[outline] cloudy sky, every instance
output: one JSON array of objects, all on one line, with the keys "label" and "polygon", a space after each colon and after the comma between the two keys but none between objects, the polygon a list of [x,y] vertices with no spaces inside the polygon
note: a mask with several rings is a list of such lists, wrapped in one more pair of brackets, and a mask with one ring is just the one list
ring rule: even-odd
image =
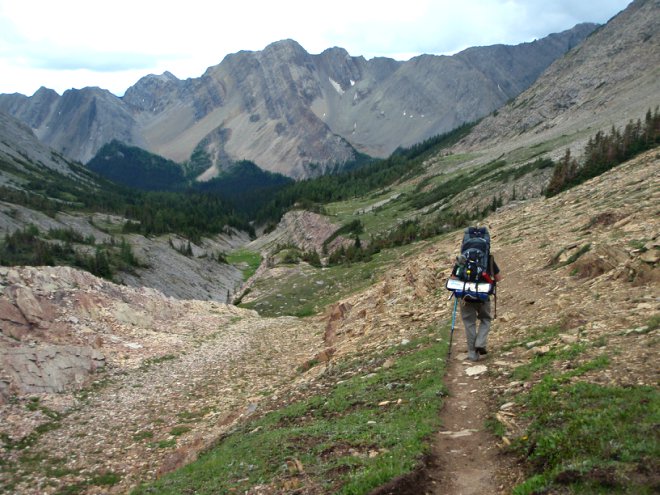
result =
[{"label": "cloudy sky", "polygon": [[61,93],[70,88],[100,86],[120,96],[142,76],[168,70],[179,78],[198,77],[210,66],[218,64],[227,54],[242,50],[260,50],[272,42],[288,38],[296,40],[311,54],[335,46],[344,47],[351,55],[367,57],[382,56],[405,60],[422,53],[452,54],[467,47],[500,43],[513,44],[529,41],[570,28],[580,22],[604,23],[628,5],[631,0],[379,0],[329,0],[322,2],[306,0],[242,0],[227,2],[203,0],[0,0],[0,93],[20,93],[31,95],[42,85]]}]

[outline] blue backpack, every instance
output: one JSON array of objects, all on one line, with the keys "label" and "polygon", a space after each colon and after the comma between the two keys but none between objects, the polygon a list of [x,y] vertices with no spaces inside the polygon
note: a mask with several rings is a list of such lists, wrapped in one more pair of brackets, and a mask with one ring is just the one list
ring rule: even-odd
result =
[{"label": "blue backpack", "polygon": [[485,301],[493,290],[494,284],[489,272],[490,252],[490,236],[486,227],[469,227],[465,229],[461,248],[461,252],[453,271],[454,279],[450,279],[447,284],[447,289],[453,291],[455,296],[470,301]]}]

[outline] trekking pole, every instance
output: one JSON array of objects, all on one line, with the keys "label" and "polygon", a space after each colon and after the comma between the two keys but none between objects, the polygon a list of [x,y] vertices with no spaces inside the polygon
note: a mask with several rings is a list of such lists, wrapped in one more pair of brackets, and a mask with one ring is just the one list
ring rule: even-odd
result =
[{"label": "trekking pole", "polygon": [[451,327],[450,334],[449,346],[448,350],[447,359],[448,361],[451,354],[452,342],[455,325],[456,313],[458,301],[458,300],[459,299],[454,296],[454,306],[453,310]]},{"label": "trekking pole", "polygon": [[494,315],[493,319],[496,319],[497,317],[497,292],[495,288],[493,295],[494,297]]}]

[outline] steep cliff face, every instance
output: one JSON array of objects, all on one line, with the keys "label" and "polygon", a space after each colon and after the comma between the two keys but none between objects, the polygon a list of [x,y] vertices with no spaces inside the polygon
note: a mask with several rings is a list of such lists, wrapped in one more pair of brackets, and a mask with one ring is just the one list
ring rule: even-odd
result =
[{"label": "steep cliff face", "polygon": [[185,84],[168,71],[160,75],[149,75],[140,79],[136,84],[127,89],[126,93],[122,99],[129,107],[136,110],[156,114],[164,110],[167,106],[172,104],[178,98],[180,98],[181,92]]},{"label": "steep cliff face", "polygon": [[496,145],[521,146],[521,140],[541,142],[562,135],[569,135],[588,128],[625,124],[631,119],[636,119],[659,103],[660,87],[660,0],[635,0],[630,6],[593,34],[582,44],[551,65],[536,83],[509,104],[498,110],[498,115],[485,118],[458,147],[470,149]]},{"label": "steep cliff face", "polygon": [[374,156],[386,156],[399,146],[408,146],[488,114],[529,86],[548,65],[582,40],[596,27],[592,24],[583,24],[565,32],[513,47],[503,46],[473,48],[451,57],[424,55],[403,63],[382,57],[369,60],[351,56],[341,48],[331,48],[318,55],[311,55],[292,39],[276,42],[257,52],[244,51],[229,55],[199,78],[180,81],[170,73],[143,77],[120,98],[98,88],[66,91],[62,96],[43,88],[30,98],[20,95],[0,95],[0,107],[30,125],[41,140],[70,157],[86,163],[103,144],[113,139],[136,145],[176,161],[186,161],[195,149],[208,153],[217,169],[230,160],[249,159],[263,168],[299,178],[324,172],[326,167],[350,161],[356,157],[356,150]]},{"label": "steep cliff face", "polygon": [[[219,65],[209,69],[203,78],[207,83],[200,89],[217,87],[216,93],[226,95],[221,105],[208,96],[201,107],[205,115],[179,138],[174,146],[185,149],[185,139],[192,133],[205,140],[205,148],[212,156],[217,149],[224,151],[231,157],[244,157],[269,170],[296,177],[306,176],[305,166],[314,163],[323,165],[350,161],[355,155],[347,141],[332,133],[310,110],[311,103],[323,95],[317,69],[311,56],[297,43],[289,39],[271,45],[261,52],[241,52],[229,56]],[[216,131],[221,128],[227,132],[221,134]],[[210,133],[204,135],[207,129],[211,129]]]}]

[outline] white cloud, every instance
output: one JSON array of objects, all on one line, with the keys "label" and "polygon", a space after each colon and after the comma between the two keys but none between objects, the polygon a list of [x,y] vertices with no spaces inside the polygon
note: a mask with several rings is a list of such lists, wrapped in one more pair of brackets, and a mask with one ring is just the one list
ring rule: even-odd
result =
[{"label": "white cloud", "polygon": [[242,50],[260,50],[272,42],[288,38],[296,40],[310,53],[318,53],[332,46],[344,47],[351,55],[384,56],[405,60],[422,53],[449,54],[470,46],[499,43],[516,44],[569,28],[583,21],[604,22],[626,6],[629,0],[597,0],[576,2],[572,0],[464,0],[460,2],[445,0],[384,0],[378,3],[340,0],[319,4],[301,0],[214,2],[203,0],[115,0],[111,2],[91,2],[87,0],[0,0],[0,92],[22,92],[29,95],[42,84],[61,92],[69,87],[100,86],[119,94],[143,75],[169,70],[180,78],[200,76],[207,67],[218,64],[226,54]]}]

